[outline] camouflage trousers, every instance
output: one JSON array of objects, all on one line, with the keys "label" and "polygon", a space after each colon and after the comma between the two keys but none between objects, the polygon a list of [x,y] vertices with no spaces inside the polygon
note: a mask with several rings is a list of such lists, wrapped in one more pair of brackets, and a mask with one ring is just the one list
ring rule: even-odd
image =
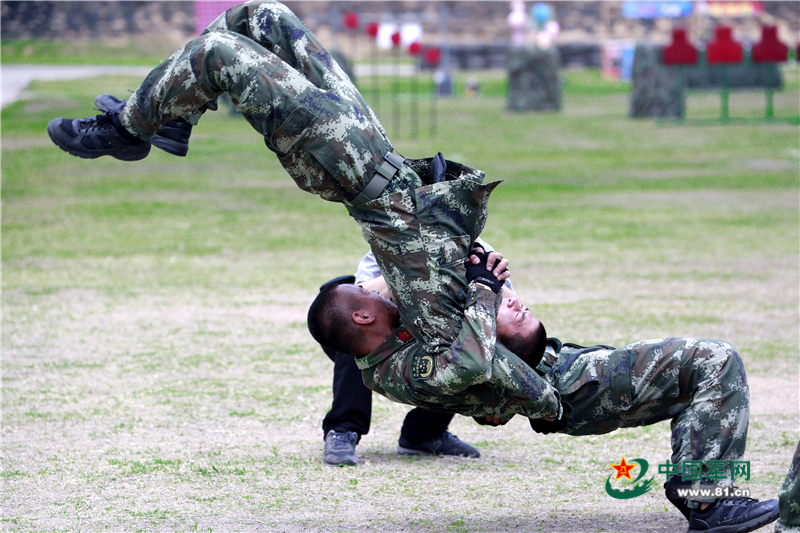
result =
[{"label": "camouflage trousers", "polygon": [[[601,346],[585,348],[563,345],[557,355],[548,351],[538,368],[561,394],[561,399],[573,405],[574,419],[564,432],[574,436],[603,434],[619,428],[641,426],[671,419],[672,464],[679,464],[685,461],[725,461],[740,460],[744,455],[749,418],[749,391],[743,364],[736,350],[724,341],[678,338],[641,341],[619,349]],[[730,474],[727,480],[718,480],[718,485],[730,485]]]},{"label": "camouflage trousers", "polygon": [[361,191],[391,145],[380,122],[346,74],[312,33],[290,10],[280,3],[255,1],[228,9],[198,37],[184,46],[150,73],[130,98],[120,117],[123,124],[141,139],[150,139],[164,122],[177,118],[196,124],[204,111],[222,94],[227,92],[243,117],[264,137],[267,147],[277,155],[282,165],[300,188],[328,200],[341,202],[352,199]]},{"label": "camouflage trousers", "polygon": [[782,486],[779,496],[779,502],[780,516],[775,528],[775,533],[785,533],[796,532],[800,533],[800,444],[799,442],[794,454],[791,466]]}]

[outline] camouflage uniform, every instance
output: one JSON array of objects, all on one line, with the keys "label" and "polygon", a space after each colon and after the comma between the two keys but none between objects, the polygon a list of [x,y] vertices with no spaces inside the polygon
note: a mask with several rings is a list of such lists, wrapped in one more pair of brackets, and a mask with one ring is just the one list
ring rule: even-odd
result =
[{"label": "camouflage uniform", "polygon": [[547,418],[560,415],[558,397],[549,385],[518,357],[500,344],[495,344],[495,317],[502,298],[482,284],[473,283],[469,286],[467,304],[463,311],[463,324],[450,348],[431,353],[402,326],[370,354],[356,360],[367,387],[396,402],[437,410],[445,410],[468,416],[510,418],[517,413],[530,418]]},{"label": "camouflage uniform", "polygon": [[379,121],[345,73],[303,23],[286,7],[276,2],[251,1],[227,10],[199,36],[153,70],[132,96],[120,116],[124,126],[143,139],[151,138],[165,121],[181,117],[194,124],[222,93],[227,92],[239,111],[259,133],[300,188],[326,200],[345,203],[351,216],[359,222],[408,328],[432,357],[440,374],[449,376],[455,387],[491,380],[521,386],[532,379],[537,385],[511,394],[529,394],[528,402],[546,404],[545,417],[560,409],[553,388],[528,368],[520,375],[511,375],[518,365],[498,364],[495,372],[490,372],[494,341],[492,316],[491,335],[481,347],[484,368],[462,367],[460,351],[474,349],[454,343],[461,331],[469,292],[464,276],[463,259],[486,221],[488,196],[496,184],[483,185],[484,172],[448,161],[446,182],[434,183],[427,179],[427,160],[414,160],[403,166],[378,198],[363,204],[351,205],[375,173],[387,152],[393,149]]},{"label": "camouflage uniform", "polygon": [[[551,339],[542,361],[537,368],[573,408],[573,419],[564,433],[577,436],[603,434],[619,428],[647,425],[666,420],[672,420],[672,462],[717,460],[722,461],[740,460],[744,453],[749,419],[749,391],[742,361],[734,348],[724,341],[670,338],[638,342],[619,349],[606,346],[579,347]],[[718,480],[718,486],[731,485],[730,475],[727,480]]]},{"label": "camouflage uniform", "polygon": [[276,2],[248,2],[227,10],[197,38],[187,44],[151,72],[132,96],[120,116],[121,123],[142,139],[151,138],[165,121],[182,117],[194,124],[219,95],[227,92],[241,114],[263,136],[269,149],[275,152],[284,167],[300,188],[328,200],[340,202],[353,199],[365,186],[365,178],[371,177],[386,152],[392,148],[379,121],[345,73],[306,26],[286,7]]},{"label": "camouflage uniform", "polygon": [[775,533],[800,533],[800,442],[795,451],[790,469],[784,481],[779,497],[780,516],[775,528]]}]

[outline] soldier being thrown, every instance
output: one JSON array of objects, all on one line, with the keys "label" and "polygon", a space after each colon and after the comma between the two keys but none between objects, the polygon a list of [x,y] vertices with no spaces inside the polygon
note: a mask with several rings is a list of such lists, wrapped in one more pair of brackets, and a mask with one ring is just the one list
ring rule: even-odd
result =
[{"label": "soldier being thrown", "polygon": [[[461,327],[468,298],[474,297],[463,275],[462,261],[486,221],[488,196],[496,184],[483,185],[484,173],[437,156],[429,159],[408,160],[396,155],[380,123],[345,73],[302,22],[287,8],[278,2],[250,2],[228,9],[200,35],[152,71],[126,103],[104,94],[95,101],[108,112],[90,119],[54,119],[47,127],[52,140],[64,150],[79,157],[95,158],[106,154],[129,162],[146,157],[152,144],[180,155],[188,142],[189,123],[195,123],[218,96],[227,91],[248,122],[261,134],[286,170],[302,189],[347,206],[348,212],[361,226],[407,327],[431,355],[447,353]],[[507,395],[516,399],[517,412],[529,417],[557,418],[562,413],[555,389],[520,361],[513,377],[509,373],[515,363],[508,361],[505,353],[494,354],[492,379],[503,380]],[[467,385],[487,380],[456,360],[451,361],[453,380]],[[494,331],[478,332],[477,336],[494,335]]]},{"label": "soldier being thrown", "polygon": [[[687,461],[722,462],[727,470],[725,479],[707,477],[693,482],[674,474],[664,486],[666,496],[689,521],[689,533],[745,533],[759,528],[779,518],[778,502],[774,499],[762,502],[748,498],[680,495],[683,489],[724,490],[731,485],[730,465],[743,457],[749,419],[749,392],[743,364],[736,350],[725,341],[672,338],[643,341],[618,349],[607,346],[580,347],[546,337],[545,328],[515,296],[503,297],[499,292],[500,281],[485,266],[488,258],[480,249],[466,266],[466,276],[475,297],[469,300],[463,331],[496,331],[497,339],[519,355],[559,392],[565,415],[557,420],[530,419],[531,428],[542,434],[561,433],[577,436],[603,434],[622,427],[637,427],[671,419],[672,463],[678,467]],[[308,311],[309,330],[318,342],[354,356],[368,387],[396,402],[474,416],[480,422],[505,423],[518,409],[514,399],[506,396],[502,379],[488,378],[485,382],[468,386],[452,383],[452,368],[445,359],[449,357],[479,368],[482,363],[489,376],[493,361],[485,356],[492,353],[493,336],[487,335],[482,343],[460,343],[458,337],[449,353],[431,355],[408,334],[397,310],[390,300],[355,285],[332,285],[321,291]],[[507,361],[524,364],[513,353],[505,355]],[[498,343],[494,354],[502,353],[506,348]]]}]

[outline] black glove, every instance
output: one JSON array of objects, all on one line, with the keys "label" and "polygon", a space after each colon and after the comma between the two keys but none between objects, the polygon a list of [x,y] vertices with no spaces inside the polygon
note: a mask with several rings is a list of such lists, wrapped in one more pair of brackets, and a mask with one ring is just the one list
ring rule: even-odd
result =
[{"label": "black glove", "polygon": [[[485,252],[477,252],[474,248],[471,249],[465,262],[467,282],[476,282],[481,283],[491,288],[493,292],[498,293],[503,286],[503,282],[497,279],[492,271],[487,270],[487,264],[488,254]],[[469,258],[472,254],[480,258],[480,262],[476,265],[472,263]]]},{"label": "black glove", "polygon": [[531,427],[535,432],[543,434],[548,434],[561,432],[572,424],[573,412],[572,406],[566,402],[562,402],[562,415],[560,419],[553,421],[547,421],[543,419],[529,419]]},{"label": "black glove", "polygon": [[510,419],[497,424],[490,422],[485,419],[485,417],[479,417],[475,416],[477,417],[473,417],[474,420],[477,424],[487,426],[498,427],[506,424]]}]

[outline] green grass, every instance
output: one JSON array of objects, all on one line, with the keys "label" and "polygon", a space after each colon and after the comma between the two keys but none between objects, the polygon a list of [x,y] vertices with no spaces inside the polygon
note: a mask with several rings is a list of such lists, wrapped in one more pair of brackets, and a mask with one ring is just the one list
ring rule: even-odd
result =
[{"label": "green grass", "polygon": [[138,39],[134,44],[128,40],[114,44],[109,42],[96,40],[71,40],[67,41],[26,39],[3,40],[0,44],[0,57],[3,64],[70,65],[99,65],[152,66],[167,58],[173,51],[173,45],[157,38],[148,40]]},{"label": "green grass", "polygon": [[[321,420],[330,404],[331,364],[305,332],[305,311],[319,284],[352,269],[366,249],[358,227],[341,208],[298,190],[247,123],[223,110],[208,114],[193,132],[189,156],[180,160],[155,149],[145,161],[79,160],[53,147],[44,130],[50,118],[92,115],[92,98],[101,91],[121,95],[137,86],[135,78],[110,76],[89,80],[34,83],[30,98],[2,109],[3,482],[3,528],[13,531],[111,530],[464,531],[616,531],[635,523],[638,531],[673,531],[686,525],[657,493],[619,505],[604,495],[603,483],[622,454],[661,463],[670,455],[667,424],[583,438],[533,436],[523,419],[494,430],[457,417],[452,431],[482,449],[480,461],[400,457],[393,451],[406,408],[375,398],[372,430],[358,445],[364,464],[352,470],[322,467]],[[384,98],[378,112],[400,151],[407,156],[443,155],[487,171],[488,180],[505,180],[492,196],[484,237],[510,258],[515,287],[555,337],[571,342],[621,344],[663,335],[726,338],[740,350],[749,374],[753,405],[748,454],[755,468],[750,485],[757,498],[774,498],[797,440],[798,297],[800,137],[797,127],[785,123],[679,124],[627,119],[628,87],[591,71],[565,72],[561,113],[510,113],[505,110],[505,79],[495,73],[480,74],[481,97],[438,100],[435,137],[428,122],[429,101],[419,103],[423,118],[415,139],[408,119],[413,101],[402,97],[399,131],[394,131],[391,102]],[[786,89],[775,97],[776,116],[798,116],[798,68],[789,68]],[[741,93],[731,104],[731,115],[753,119],[763,112],[763,93]],[[713,117],[720,103],[714,94],[689,94],[689,118]],[[567,517],[562,510],[580,500]]]}]

